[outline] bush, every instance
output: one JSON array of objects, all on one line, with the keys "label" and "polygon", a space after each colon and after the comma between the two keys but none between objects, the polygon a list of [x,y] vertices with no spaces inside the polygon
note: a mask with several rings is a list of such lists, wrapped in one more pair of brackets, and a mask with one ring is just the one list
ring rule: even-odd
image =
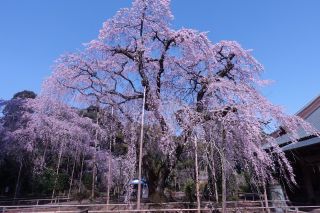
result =
[{"label": "bush", "polygon": [[54,170],[51,168],[46,168],[42,173],[37,176],[36,175],[35,182],[35,190],[41,194],[49,194],[52,192],[56,175]]},{"label": "bush", "polygon": [[92,188],[92,173],[85,173],[83,176],[83,184],[87,189],[91,190]]},{"label": "bush", "polygon": [[35,177],[34,182],[35,188],[34,188],[37,193],[44,194],[51,194],[54,187],[55,182],[56,178],[57,178],[56,187],[55,185],[56,192],[67,190],[68,190],[69,184],[69,179],[68,174],[64,172],[60,172],[57,177],[56,171],[52,168],[46,168],[42,173]]},{"label": "bush", "polygon": [[68,190],[69,186],[69,177],[67,173],[63,172],[62,172],[60,173],[59,173],[56,185],[56,189],[57,191],[61,191]]},{"label": "bush", "polygon": [[194,202],[196,200],[196,196],[194,195],[196,194],[195,189],[195,184],[193,180],[189,179],[188,179],[185,184],[184,189],[185,196],[186,200],[190,202]]}]

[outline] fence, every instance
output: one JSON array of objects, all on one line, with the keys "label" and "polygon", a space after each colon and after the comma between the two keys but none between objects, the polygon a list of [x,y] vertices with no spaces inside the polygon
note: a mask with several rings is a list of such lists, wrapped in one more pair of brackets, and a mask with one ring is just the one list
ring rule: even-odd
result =
[{"label": "fence", "polygon": [[[27,205],[5,206],[0,206],[0,212],[4,213],[23,212],[37,212],[48,213],[54,212],[65,213],[72,212],[87,213],[110,212],[108,213],[123,212],[165,212],[188,213],[198,212],[193,203],[191,208],[185,207],[171,207],[174,206],[185,205],[185,203],[177,202],[175,203],[158,204],[150,203],[144,203],[141,210],[135,210],[136,206],[135,204],[79,204],[69,205],[59,204],[37,205]],[[227,208],[227,212],[241,213],[266,212],[268,210],[272,212],[277,212],[290,213],[292,212],[299,213],[316,209],[320,209],[320,206],[271,206],[267,208],[262,206],[239,206],[239,204],[235,204],[230,201]],[[208,206],[208,204],[201,207],[201,212],[206,213],[213,212],[221,212],[221,207]]]},{"label": "fence", "polygon": [[7,199],[1,199],[0,202],[0,206],[3,205],[41,205],[51,203],[58,204],[62,202],[66,202],[70,201],[70,198],[66,197],[56,197],[52,199],[50,198],[25,198]]}]

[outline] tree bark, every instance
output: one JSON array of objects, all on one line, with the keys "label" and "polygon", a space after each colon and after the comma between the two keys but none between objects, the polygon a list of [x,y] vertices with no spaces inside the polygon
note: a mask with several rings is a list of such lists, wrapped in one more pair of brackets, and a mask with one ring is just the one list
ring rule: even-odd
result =
[{"label": "tree bark", "polygon": [[[151,153],[147,153],[143,158],[143,168],[147,168],[145,170],[146,177],[147,175],[148,183],[149,195],[151,196],[154,194],[164,195],[164,189],[166,186],[166,182],[171,172],[169,162],[165,159],[161,160],[161,166],[158,168],[153,166],[154,157],[152,151]],[[158,163],[160,162],[155,162]]]}]

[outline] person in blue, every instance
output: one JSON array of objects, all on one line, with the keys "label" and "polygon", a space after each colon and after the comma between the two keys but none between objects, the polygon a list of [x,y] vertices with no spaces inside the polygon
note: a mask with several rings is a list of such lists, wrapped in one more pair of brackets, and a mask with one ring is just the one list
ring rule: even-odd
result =
[{"label": "person in blue", "polygon": [[[141,194],[141,198],[146,199],[148,198],[148,186],[147,182],[143,177],[141,180],[141,188],[142,192]],[[136,198],[138,189],[139,180],[138,179],[134,179],[130,182],[130,186],[131,185],[133,189],[132,196]]]}]

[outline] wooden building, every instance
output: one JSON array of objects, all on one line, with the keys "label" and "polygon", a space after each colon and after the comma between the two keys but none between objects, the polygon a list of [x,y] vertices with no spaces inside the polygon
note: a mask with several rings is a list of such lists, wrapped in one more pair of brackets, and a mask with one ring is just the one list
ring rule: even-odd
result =
[{"label": "wooden building", "polygon": [[[296,204],[320,204],[320,138],[313,135],[309,135],[301,129],[299,133],[300,138],[298,142],[292,143],[285,133],[281,134],[277,139],[278,143],[292,164],[296,177],[297,185],[289,187],[290,186],[285,186],[285,190],[288,197],[290,201]],[[320,96],[318,96],[299,111],[296,115],[299,116],[308,122],[320,131]]]}]

